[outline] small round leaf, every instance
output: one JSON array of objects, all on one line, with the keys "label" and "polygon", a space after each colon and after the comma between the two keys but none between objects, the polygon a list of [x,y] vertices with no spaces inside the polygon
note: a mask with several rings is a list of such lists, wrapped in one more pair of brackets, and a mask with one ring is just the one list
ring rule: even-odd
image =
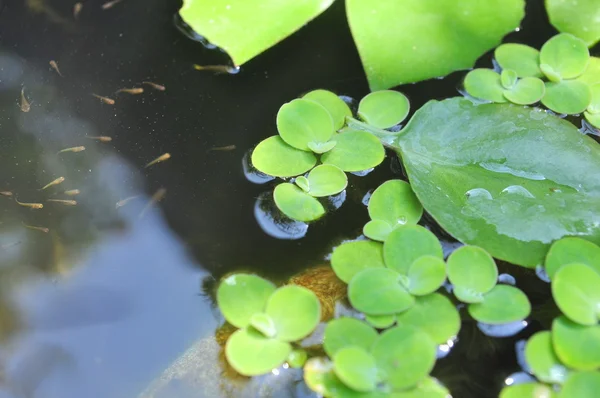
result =
[{"label": "small round leaf", "polygon": [[467,289],[483,294],[491,290],[496,284],[498,276],[498,272],[497,267],[492,257],[483,249],[479,247],[465,245],[456,250],[448,257],[447,264],[448,280],[456,287]]},{"label": "small round leaf", "polygon": [[493,289],[484,295],[484,300],[480,303],[469,304],[468,309],[469,314],[476,320],[483,323],[495,325],[516,322],[525,319],[531,313],[531,305],[526,295],[519,289],[513,286],[500,284],[495,286]]},{"label": "small round leaf", "polygon": [[526,105],[533,104],[541,100],[545,93],[545,83],[540,79],[532,77],[528,77],[518,80],[511,90],[505,90],[503,93],[504,97],[513,103],[520,105]]},{"label": "small round leaf", "polygon": [[515,85],[517,82],[518,77],[517,72],[511,69],[503,69],[500,76],[501,78],[501,83],[504,88],[508,90],[512,89]]},{"label": "small round leaf", "polygon": [[404,389],[414,386],[426,377],[433,368],[436,358],[436,344],[426,333],[414,327],[405,325],[395,327],[382,333],[373,345],[371,352],[389,385],[395,390]]},{"label": "small round leaf", "polygon": [[423,207],[412,190],[409,184],[401,180],[389,180],[379,186],[373,193],[369,200],[368,209],[369,215],[372,220],[384,220],[394,228],[398,225],[409,224],[416,224],[420,219],[423,213]]},{"label": "small round leaf", "polygon": [[318,89],[308,93],[303,96],[304,99],[313,101],[318,103],[328,111],[333,121],[335,130],[339,130],[345,123],[346,116],[352,116],[352,112],[346,103],[334,93],[323,89]]},{"label": "small round leaf", "polygon": [[426,296],[417,297],[414,306],[402,313],[397,315],[397,319],[398,325],[410,325],[426,332],[436,344],[443,344],[457,335],[460,329],[461,323],[460,317],[458,311],[448,298],[438,293],[434,293]]},{"label": "small round leaf", "polygon": [[578,324],[573,322],[564,316],[553,319],[552,328],[552,336],[554,349],[556,354],[563,364],[571,368],[578,370],[593,370],[600,367],[600,326],[587,326]]},{"label": "small round leaf", "polygon": [[235,327],[242,328],[248,326],[253,315],[257,313],[262,313],[270,296],[276,289],[274,284],[255,275],[247,274],[235,274],[228,277],[222,281],[217,290],[217,302],[218,306],[226,320]]},{"label": "small round leaf", "polygon": [[335,374],[333,363],[326,358],[319,357],[309,359],[304,366],[304,380],[309,388],[322,396],[327,397],[362,398],[382,398],[384,397],[371,396],[367,394],[355,391],[346,386]]},{"label": "small round leaf", "polygon": [[334,249],[331,259],[331,265],[335,273],[339,279],[348,284],[357,273],[368,268],[381,268],[385,267],[383,256],[383,244],[376,242],[364,240],[344,243]]},{"label": "small round leaf", "polygon": [[267,337],[273,338],[276,334],[276,330],[272,319],[268,315],[264,313],[255,313],[250,320],[250,325]]},{"label": "small round leaf", "polygon": [[577,77],[585,71],[590,57],[588,47],[584,41],[570,34],[565,33],[561,33],[548,40],[542,47],[540,51],[540,64],[542,70],[550,80],[555,81],[555,75],[562,79],[572,79]]},{"label": "small round leaf", "polygon": [[378,336],[377,332],[370,326],[358,319],[346,317],[342,317],[328,322],[324,332],[323,348],[329,357],[333,357],[336,353],[340,349],[352,346],[360,347],[368,351]]},{"label": "small round leaf", "polygon": [[403,94],[399,92],[390,90],[382,90],[373,92],[364,97],[360,102],[358,108],[358,116],[367,123],[375,127],[382,129],[389,128],[402,122],[408,114],[410,107],[408,98]]},{"label": "small round leaf", "polygon": [[320,302],[314,293],[310,290],[301,286],[289,285],[277,289],[270,297],[266,306],[265,312],[273,321],[277,332],[276,337],[279,341],[291,342],[299,340],[310,334],[315,328],[319,322],[321,315]]},{"label": "small round leaf", "polygon": [[277,128],[281,137],[288,145],[304,151],[311,151],[307,144],[310,142],[320,143],[329,141],[334,132],[334,127],[332,118],[327,110],[322,106],[316,102],[303,99],[296,99],[283,105],[279,110],[276,120]]},{"label": "small round leaf", "polygon": [[311,141],[307,145],[311,151],[317,154],[322,154],[329,151],[335,147],[337,143],[336,141],[316,142]]},{"label": "small round leaf", "polygon": [[290,367],[295,368],[302,368],[306,362],[306,361],[308,357],[307,352],[303,349],[293,349],[286,360]]},{"label": "small round leaf", "polygon": [[260,171],[266,174],[277,177],[290,177],[302,174],[311,169],[316,164],[317,159],[313,153],[305,152],[292,147],[287,144],[278,136],[272,136],[260,142],[252,153],[251,160],[254,167]]},{"label": "small round leaf", "polygon": [[345,189],[347,185],[347,177],[345,173],[336,166],[323,164],[325,165],[320,165],[311,170],[307,176],[309,189],[307,193],[314,197],[321,197],[334,195],[339,193]]},{"label": "small round leaf", "polygon": [[330,164],[338,167],[345,172],[356,172],[366,170],[374,167],[380,164],[385,158],[385,149],[379,140],[373,135],[367,132],[350,130],[335,135],[334,139],[337,143],[335,147],[321,156],[321,162],[324,164]]},{"label": "small round leaf", "polygon": [[584,112],[591,102],[591,90],[587,84],[577,80],[564,80],[560,82],[547,82],[545,85],[545,93],[541,100],[543,105],[556,113],[567,114],[578,114]]},{"label": "small round leaf", "polygon": [[303,190],[304,192],[308,192],[310,190],[310,186],[309,182],[307,178],[303,176],[299,176],[295,178],[295,184]]},{"label": "small round leaf", "polygon": [[407,275],[409,268],[415,260],[423,256],[428,255],[434,256],[443,259],[443,251],[440,242],[434,234],[425,228],[417,225],[403,225],[392,231],[384,243],[383,251],[385,264],[390,268],[403,275]]},{"label": "small round leaf", "polygon": [[225,347],[225,355],[230,365],[239,373],[246,376],[254,376],[267,373],[283,364],[291,351],[291,346],[287,343],[265,337],[257,331],[249,329],[240,329],[233,333],[229,338]]},{"label": "small round leaf", "polygon": [[545,261],[545,270],[549,277],[553,278],[556,272],[564,265],[575,263],[579,263],[588,265],[600,274],[600,247],[589,241],[575,237],[566,237],[554,242],[547,253]]},{"label": "small round leaf", "polygon": [[411,294],[420,296],[432,293],[439,289],[446,279],[446,265],[444,261],[438,257],[427,255],[419,258],[410,265],[408,273],[408,289]]},{"label": "small round leaf", "polygon": [[289,183],[282,183],[275,187],[273,195],[275,203],[280,210],[287,216],[292,219],[299,221],[307,222],[315,220],[321,217],[325,214],[325,210],[322,204],[316,199],[309,195],[293,184]]},{"label": "small round leaf", "polygon": [[348,298],[353,307],[359,311],[372,315],[384,315],[397,313],[405,310],[409,308],[413,305],[415,300],[399,282],[400,275],[396,272],[387,268],[370,268],[357,273],[352,279],[348,288]]},{"label": "small round leaf", "polygon": [[494,54],[496,60],[502,69],[511,69],[515,71],[520,78],[529,77],[542,77],[543,75],[539,67],[539,51],[536,49],[526,45],[514,43],[507,43],[497,47]]},{"label": "small round leaf", "polygon": [[511,385],[504,388],[502,390],[499,398],[555,398],[556,394],[551,387],[544,384],[529,382],[531,383],[526,383]]},{"label": "small round leaf", "polygon": [[525,347],[525,358],[533,374],[541,381],[552,384],[562,384],[568,375],[568,370],[560,361],[554,351],[551,332],[547,331],[543,331],[535,334],[529,338]]},{"label": "small round leaf", "polygon": [[483,302],[484,297],[484,293],[477,291],[467,287],[453,286],[452,292],[456,298],[460,301],[464,303],[479,303]]},{"label": "small round leaf", "polygon": [[600,129],[600,113],[593,114],[589,112],[584,112],[584,115],[587,121],[593,126],[598,129]]},{"label": "small round leaf", "polygon": [[592,86],[590,86],[591,94],[591,102],[586,111],[592,114],[599,114],[600,112],[600,83],[599,83]]},{"label": "small round leaf", "polygon": [[380,220],[370,220],[363,228],[363,234],[370,239],[382,242],[386,240],[389,235],[392,231],[392,227],[386,221]]},{"label": "small round leaf", "polygon": [[377,382],[377,368],[374,357],[363,348],[356,346],[349,346],[341,349],[336,352],[333,358],[335,373],[341,381],[349,387],[357,391],[366,392],[374,390]]},{"label": "small round leaf", "polygon": [[600,372],[596,371],[587,371],[585,372],[574,372],[565,382],[559,394],[559,398],[597,398],[600,391]]},{"label": "small round leaf", "polygon": [[392,326],[396,321],[396,314],[380,315],[371,315],[365,314],[365,321],[375,328],[380,329],[386,329]]},{"label": "small round leaf", "polygon": [[419,382],[417,386],[409,390],[397,392],[394,392],[392,396],[394,398],[446,398],[451,397],[449,390],[438,382],[434,377],[428,377],[423,380]]},{"label": "small round leaf", "polygon": [[590,62],[589,60],[588,66],[583,74],[576,79],[579,80],[591,86],[595,85],[600,83],[600,57],[590,57]]},{"label": "small round leaf", "polygon": [[590,267],[584,264],[573,263],[561,267],[555,274],[551,284],[553,297],[557,305],[566,316],[573,321],[585,325],[597,325],[600,315],[600,275]]},{"label": "small round leaf", "polygon": [[598,22],[600,21],[600,8],[597,0],[546,0],[545,4],[550,22],[558,31],[570,33],[584,40],[590,48],[600,40],[600,27]]},{"label": "small round leaf", "polygon": [[476,98],[493,102],[500,103],[508,102],[503,95],[504,88],[501,83],[501,79],[500,74],[490,69],[479,68],[471,71],[467,74],[463,83],[465,89],[469,95]]}]

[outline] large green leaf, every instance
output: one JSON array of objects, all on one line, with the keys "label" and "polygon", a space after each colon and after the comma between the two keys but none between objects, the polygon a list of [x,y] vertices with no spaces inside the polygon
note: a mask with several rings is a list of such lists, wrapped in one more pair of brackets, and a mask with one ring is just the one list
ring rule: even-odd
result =
[{"label": "large green leaf", "polygon": [[297,1],[273,0],[184,0],[183,5],[179,12],[183,20],[195,31],[211,43],[225,50],[231,57],[236,65],[243,64],[293,33],[324,11],[332,4],[334,0],[301,0]]},{"label": "large green leaf", "polygon": [[591,47],[600,40],[600,3],[596,0],[545,0],[546,7],[551,24],[558,30],[562,32],[570,33],[582,39]]},{"label": "large green leaf", "polygon": [[471,67],[480,56],[500,43],[503,36],[517,28],[524,15],[524,0],[463,0],[459,1],[421,0],[381,0],[377,1],[347,0],[346,4],[348,21],[372,90],[386,89],[398,85],[446,75],[454,71]]},{"label": "large green leaf", "polygon": [[600,146],[590,138],[582,135],[574,125],[553,115],[518,106],[503,104],[491,104],[475,105],[466,99],[454,98],[443,101],[430,101],[417,112],[393,144],[403,159],[413,190],[425,208],[445,230],[462,242],[480,246],[497,258],[521,265],[531,267],[541,264],[550,244],[561,237],[573,235],[600,243],[600,175],[589,170],[600,170]]}]

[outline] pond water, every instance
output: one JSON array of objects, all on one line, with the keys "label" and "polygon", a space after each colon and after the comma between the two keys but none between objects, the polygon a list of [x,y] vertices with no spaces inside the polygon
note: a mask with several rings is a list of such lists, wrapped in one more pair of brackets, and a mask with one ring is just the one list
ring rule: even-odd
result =
[{"label": "pond water", "polygon": [[[351,176],[344,206],[310,228],[304,238],[295,240],[276,239],[263,231],[255,218],[256,201],[270,186],[251,183],[245,176],[242,159],[260,140],[275,133],[275,115],[280,105],[312,89],[323,88],[358,99],[369,91],[345,21],[342,1],[292,37],[251,62],[234,75],[194,71],[192,65],[226,64],[228,57],[184,36],[173,22],[180,3],[174,0],[125,0],[104,11],[99,0],[85,1],[77,19],[73,19],[73,0],[0,0],[0,191],[11,191],[14,197],[0,196],[0,398],[139,397],[310,396],[296,371],[281,376],[285,386],[266,389],[261,379],[242,389],[222,378],[213,334],[222,321],[210,294],[220,276],[235,270],[253,270],[278,281],[309,267],[323,263],[334,245],[357,236],[368,217],[362,201],[366,194],[387,179],[403,177],[398,161],[392,157],[366,177]],[[463,325],[456,349],[438,363],[434,373],[458,397],[495,397],[509,375],[520,370],[514,344],[537,330],[535,323],[511,338],[488,338],[472,323]],[[430,99],[454,96],[463,72],[404,88],[414,110]],[[538,47],[553,33],[545,18],[541,1],[530,2],[524,27],[510,38]],[[500,270],[512,274],[536,306],[549,300],[549,288],[532,273],[502,264]],[[164,92],[145,85],[143,95],[113,94],[120,88],[140,87],[142,80],[164,85]],[[454,242],[426,217],[424,222],[452,249]],[[172,159],[145,169],[147,163],[166,152]],[[21,89],[32,106],[30,112],[21,112]],[[45,204],[42,210],[20,206],[14,201]],[[39,188],[62,176],[65,182],[44,190]],[[91,94],[115,98],[115,105],[105,104]],[[47,199],[77,200],[77,206],[67,206]],[[85,151],[57,153],[63,149],[85,145]],[[64,190],[81,190],[78,196],[66,197]],[[55,59],[62,77],[48,64]],[[111,136],[110,143],[89,137]],[[116,202],[134,197],[117,209]],[[214,150],[226,146],[236,146],[231,150]]]}]

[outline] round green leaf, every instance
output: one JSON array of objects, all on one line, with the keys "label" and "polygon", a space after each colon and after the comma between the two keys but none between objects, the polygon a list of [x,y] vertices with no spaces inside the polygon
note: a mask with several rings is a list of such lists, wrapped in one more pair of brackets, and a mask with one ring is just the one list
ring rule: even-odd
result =
[{"label": "round green leaf", "polygon": [[298,176],[297,178],[296,176],[294,183],[299,187],[305,192],[307,192],[310,190],[310,186],[309,182],[307,178],[303,176]]},{"label": "round green leaf", "polygon": [[369,200],[368,207],[369,216],[373,220],[381,220],[386,221],[394,229],[397,225],[412,224],[416,224],[420,219],[423,213],[423,208],[413,192],[409,184],[401,180],[389,180],[379,186],[373,193]]},{"label": "round green leaf", "polygon": [[429,255],[425,255],[414,261],[410,266],[408,272],[408,289],[411,294],[419,296],[427,295],[436,291],[444,282],[446,278],[446,265],[444,261],[438,257]]},{"label": "round green leaf", "polygon": [[309,190],[306,192],[313,197],[321,197],[334,195],[339,193],[345,189],[347,185],[347,177],[345,173],[336,166],[323,164],[325,165],[320,165],[311,170],[307,177]]},{"label": "round green leaf", "polygon": [[531,305],[526,295],[519,289],[513,286],[500,284],[495,286],[492,290],[485,294],[482,303],[469,304],[468,309],[469,314],[477,321],[488,324],[502,324],[520,321],[526,318],[531,313]]},{"label": "round green leaf", "polygon": [[299,221],[307,222],[315,220],[321,217],[325,214],[325,210],[322,204],[316,199],[306,193],[301,189],[293,184],[289,183],[282,183],[275,187],[273,195],[275,203],[280,210],[287,216],[292,219]]},{"label": "round green leaf", "polygon": [[239,373],[246,376],[254,376],[267,373],[283,364],[291,351],[291,346],[287,343],[265,337],[257,331],[250,329],[240,329],[233,333],[229,338],[225,347],[225,355],[230,365]]},{"label": "round green leaf", "polygon": [[303,98],[309,100],[319,103],[322,106],[328,111],[332,118],[335,130],[339,130],[345,123],[346,116],[352,116],[352,112],[346,103],[334,93],[323,89],[319,89],[310,92],[304,95]]},{"label": "round green leaf", "polygon": [[555,398],[556,394],[551,387],[544,384],[531,382],[529,383],[525,383],[507,386],[508,387],[503,388],[500,394],[500,398]]},{"label": "round green leaf", "polygon": [[313,142],[317,143],[326,142],[330,139],[334,132],[333,120],[328,111],[322,106],[316,102],[303,99],[296,99],[283,105],[279,110],[276,121],[278,131],[282,139],[291,146],[304,151],[309,151],[308,143]]},{"label": "round green leaf", "polygon": [[359,311],[372,315],[384,315],[397,313],[405,310],[409,308],[413,305],[415,300],[401,284],[399,280],[401,276],[396,272],[387,268],[370,268],[357,273],[352,279],[348,287],[348,297],[353,307]]},{"label": "round green leaf", "polygon": [[541,381],[551,384],[562,384],[568,375],[568,370],[560,361],[554,351],[551,332],[547,331],[543,331],[535,334],[529,338],[525,347],[525,358],[533,374]]},{"label": "round green leaf", "polygon": [[564,81],[554,83],[549,81],[545,85],[545,93],[541,100],[543,105],[555,112],[567,114],[578,114],[584,112],[591,102],[591,91],[588,85],[578,80],[562,80]]},{"label": "round green leaf", "polygon": [[600,275],[600,247],[589,241],[575,237],[566,237],[553,243],[546,256],[545,263],[545,269],[548,276],[552,279],[557,271],[564,265],[575,263],[579,263],[587,265],[594,269]]},{"label": "round green leaf", "polygon": [[403,94],[399,92],[390,90],[382,90],[373,92],[364,97],[360,102],[358,108],[358,115],[362,120],[375,127],[382,129],[390,128],[400,123],[405,119],[409,112],[410,106],[408,98]]},{"label": "round green leaf", "polygon": [[593,325],[597,324],[600,316],[600,275],[587,265],[574,263],[563,266],[555,274],[551,284],[553,297],[560,310],[569,318],[573,321],[585,325]]},{"label": "round green leaf", "polygon": [[449,390],[439,383],[434,377],[428,377],[423,380],[419,382],[417,386],[409,390],[398,392],[394,392],[392,395],[393,398],[447,398],[451,396]]},{"label": "round green leaf", "polygon": [[587,121],[593,126],[599,129],[600,129],[600,113],[593,114],[589,112],[584,112],[584,115]]},{"label": "round green leaf", "polygon": [[370,220],[363,228],[363,234],[370,239],[381,242],[385,241],[392,230],[390,224],[385,221],[381,220]]},{"label": "round green leaf", "polygon": [[370,326],[358,319],[346,317],[342,317],[328,322],[324,332],[323,348],[329,357],[333,357],[340,349],[353,346],[360,347],[366,350],[370,349],[373,343],[378,336],[377,332]]},{"label": "round green leaf", "polygon": [[369,241],[359,241],[347,242],[335,248],[331,258],[331,265],[338,278],[348,284],[357,273],[368,268],[381,268],[385,267],[383,256],[383,245],[377,242]]},{"label": "round green leaf", "polygon": [[502,87],[503,86],[505,89],[509,90],[513,88],[517,82],[518,77],[517,72],[511,69],[503,69],[500,74]]},{"label": "round green leaf", "polygon": [[402,275],[407,275],[409,268],[415,260],[423,256],[428,255],[434,256],[443,259],[443,251],[440,243],[436,236],[431,232],[423,227],[416,225],[404,225],[398,227],[392,231],[384,243],[383,250],[384,259],[386,266],[396,271]]},{"label": "round green leaf", "polygon": [[465,89],[469,95],[476,98],[493,102],[500,103],[508,102],[503,95],[504,88],[501,83],[501,79],[500,74],[490,69],[479,68],[471,71],[467,74],[463,83]]},{"label": "round green leaf", "polygon": [[379,140],[373,135],[364,131],[358,131],[350,130],[335,135],[333,139],[337,142],[335,147],[321,156],[321,163],[334,165],[346,172],[354,172],[366,170],[374,167],[378,165],[384,160],[385,154],[385,149]]},{"label": "round green leaf", "polygon": [[587,326],[578,324],[573,322],[564,316],[553,319],[552,328],[552,336],[554,349],[556,354],[563,364],[571,368],[578,370],[593,370],[600,367],[600,326]]},{"label": "round green leaf", "polygon": [[543,73],[552,81],[559,81],[562,79],[572,79],[577,77],[585,71],[590,57],[586,43],[582,40],[570,34],[561,33],[548,40],[542,47],[540,51],[540,67]]},{"label": "round green leaf", "polygon": [[405,325],[395,327],[384,332],[380,336],[375,342],[371,350],[372,354],[375,358],[377,365],[382,372],[384,380],[395,390],[404,389],[414,386],[426,377],[433,368],[436,358],[436,344],[426,333],[414,327]]},{"label": "round green leaf", "polygon": [[436,344],[443,344],[457,335],[460,329],[461,323],[460,317],[458,311],[448,298],[438,293],[434,293],[426,296],[417,297],[414,305],[409,309],[397,315],[397,321],[398,325],[410,325],[426,332]]},{"label": "round green leaf", "polygon": [[322,154],[329,151],[335,147],[337,143],[336,141],[318,142],[310,141],[307,145],[311,151],[317,154]]},{"label": "round green leaf", "polygon": [[276,289],[274,284],[255,275],[247,274],[233,274],[222,281],[217,290],[217,302],[218,306],[226,320],[235,327],[242,328],[248,326],[253,315],[257,313],[262,313],[270,296]]},{"label": "round green leaf", "polygon": [[457,286],[453,286],[452,292],[456,298],[460,301],[464,303],[479,303],[483,302],[484,296],[485,294],[468,287]]},{"label": "round green leaf", "polygon": [[252,153],[251,160],[254,167],[263,173],[277,177],[290,177],[302,174],[309,170],[316,164],[317,160],[313,153],[305,152],[292,147],[288,145],[278,136],[272,136],[260,142]]},{"label": "round green leaf", "polygon": [[290,367],[295,368],[300,368],[304,366],[308,357],[307,352],[303,349],[293,349],[286,360]]},{"label": "round green leaf", "polygon": [[513,103],[520,105],[526,105],[533,104],[541,100],[545,93],[545,83],[540,79],[532,77],[527,77],[519,80],[516,83],[510,90],[505,90],[503,93],[504,97]]},{"label": "round green leaf", "polygon": [[386,329],[392,326],[396,321],[396,314],[378,315],[371,315],[365,314],[365,321],[375,328],[380,329]]},{"label": "round green leaf", "polygon": [[370,393],[363,393],[353,390],[348,387],[335,375],[333,363],[326,358],[319,357],[308,359],[304,368],[304,380],[311,390],[325,397],[363,398],[386,398],[374,392]]},{"label": "round green leaf", "polygon": [[536,49],[526,45],[514,43],[506,43],[497,47],[494,53],[496,60],[502,69],[510,69],[515,71],[520,78],[529,77],[536,77],[541,78],[543,75],[539,67],[539,51]]},{"label": "round green leaf", "polygon": [[455,288],[458,287],[482,294],[489,292],[497,283],[498,273],[497,267],[492,257],[483,249],[479,247],[466,245],[461,247],[453,252],[447,259],[447,268],[448,278]]},{"label": "round green leaf", "polygon": [[342,348],[336,352],[333,358],[335,373],[342,382],[351,388],[357,391],[366,392],[374,390],[377,382],[377,368],[375,360],[371,354],[362,348],[357,346],[350,346]]},{"label": "round green leaf", "polygon": [[273,338],[276,334],[275,324],[274,324],[272,319],[265,313],[255,313],[250,320],[250,325],[267,337]]},{"label": "round green leaf", "polygon": [[315,328],[319,322],[321,315],[320,302],[314,293],[310,290],[301,286],[289,285],[277,289],[270,297],[266,305],[265,313],[272,319],[277,332],[276,337],[279,341],[291,342],[299,340],[310,334]]},{"label": "round green leaf", "polygon": [[591,57],[585,72],[580,76],[577,79],[591,86],[595,85],[600,83],[600,57]]},{"label": "round green leaf", "polygon": [[598,83],[590,87],[591,93],[591,102],[586,111],[592,114],[599,114],[600,112],[600,83]]},{"label": "round green leaf", "polygon": [[559,398],[597,398],[600,391],[600,372],[596,371],[587,371],[585,372],[574,372],[565,382],[559,394]]},{"label": "round green leaf", "polygon": [[597,0],[546,0],[546,8],[550,22],[558,31],[563,32],[570,33],[584,40],[589,47],[591,47],[600,40],[600,7]]}]

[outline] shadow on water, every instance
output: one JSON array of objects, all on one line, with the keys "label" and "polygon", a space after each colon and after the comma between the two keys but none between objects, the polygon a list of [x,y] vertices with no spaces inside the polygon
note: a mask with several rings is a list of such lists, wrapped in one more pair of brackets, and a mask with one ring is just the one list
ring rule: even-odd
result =
[{"label": "shadow on water", "polygon": [[[85,1],[77,20],[72,17],[73,0],[0,0],[0,191],[11,191],[14,197],[0,196],[0,398],[17,397],[212,397],[229,395],[219,390],[218,352],[211,337],[221,320],[209,295],[219,277],[232,270],[251,269],[280,281],[309,266],[323,263],[332,246],[359,234],[368,217],[362,199],[383,180],[403,175],[398,161],[391,158],[366,177],[351,176],[344,206],[309,228],[303,240],[279,240],[263,232],[254,216],[257,199],[272,187],[252,183],[243,175],[242,158],[262,139],[275,133],[274,118],[280,105],[311,89],[324,88],[358,99],[369,91],[344,17],[343,2],[337,1],[330,10],[286,41],[245,65],[236,76],[194,71],[192,65],[227,64],[227,57],[183,36],[173,24],[179,1],[126,0],[103,12],[100,1]],[[439,362],[434,373],[461,397],[493,397],[508,375],[519,370],[514,352],[514,341],[532,333],[530,329],[510,339],[488,339],[472,324],[459,335],[460,346]],[[414,110],[430,99],[454,96],[463,73],[456,73],[446,78],[403,87]],[[531,1],[524,27],[510,39],[538,46],[554,33],[545,19],[541,1]],[[277,396],[308,396],[297,371],[286,371],[286,390],[277,390]],[[136,87],[144,80],[165,85],[165,92],[145,86],[143,95],[114,94],[119,88]],[[455,243],[427,216],[424,223],[453,248]],[[533,280],[541,303],[547,301],[548,291],[525,273],[518,280]],[[147,169],[144,165],[166,151],[173,158]],[[23,87],[32,110],[22,113],[19,104]],[[61,149],[85,145],[85,152],[56,154]],[[265,395],[264,379],[257,378],[252,391]],[[20,202],[41,202],[44,209],[29,209],[16,204]],[[63,184],[39,191],[45,184],[63,175]],[[92,93],[116,99],[115,105],[102,104]],[[47,199],[77,200],[77,206],[67,207]],[[167,194],[155,204],[150,198],[162,188]],[[101,142],[85,136],[111,136],[112,142]],[[65,197],[64,190],[80,189],[77,197]],[[62,77],[50,67],[49,60],[57,61]],[[128,197],[136,197],[118,209],[114,204]],[[232,151],[213,151],[214,147],[234,146]]]}]

